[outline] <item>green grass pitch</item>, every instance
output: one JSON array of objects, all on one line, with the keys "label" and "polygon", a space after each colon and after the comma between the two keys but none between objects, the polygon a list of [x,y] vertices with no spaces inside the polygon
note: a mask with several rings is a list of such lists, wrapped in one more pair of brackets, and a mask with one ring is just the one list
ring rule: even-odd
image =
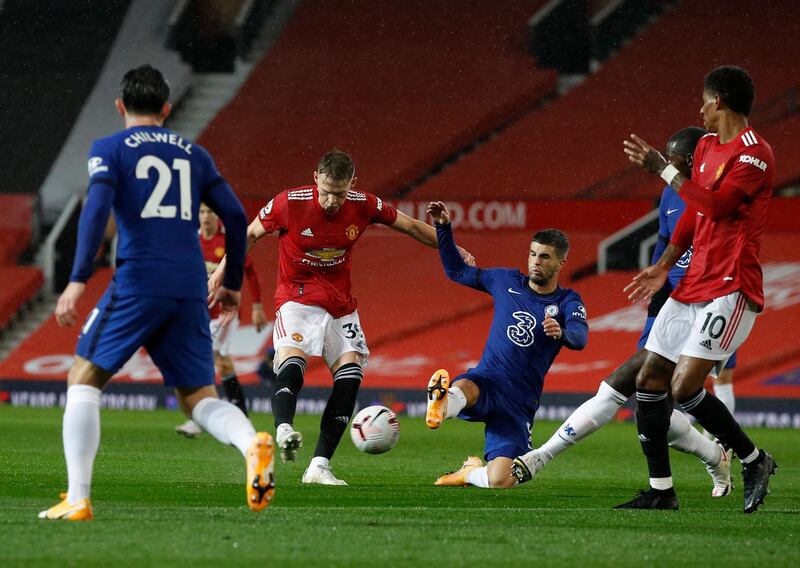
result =
[{"label": "green grass pitch", "polygon": [[[530,483],[509,491],[433,487],[432,483],[438,475],[457,466],[468,454],[482,453],[482,425],[449,420],[440,431],[429,432],[421,419],[402,418],[399,446],[382,457],[358,453],[346,435],[333,463],[335,473],[350,483],[349,487],[300,486],[300,478],[313,450],[319,417],[298,417],[297,426],[307,438],[298,463],[277,465],[277,489],[273,505],[261,514],[251,513],[244,500],[244,461],[235,449],[222,446],[207,435],[197,440],[182,439],[171,430],[183,417],[171,412],[103,411],[101,445],[95,469],[93,495],[94,523],[45,522],[36,518],[37,512],[55,503],[67,484],[60,437],[61,411],[0,407],[0,483],[3,507],[0,516],[0,566],[424,566],[434,568],[444,566],[797,566],[800,550],[800,446],[796,431],[751,430],[755,440],[774,454],[780,467],[765,505],[755,515],[743,515],[740,467],[734,463],[736,489],[730,498],[711,499],[710,480],[701,464],[690,456],[673,453],[673,471],[681,507],[679,512],[614,511],[611,506],[630,498],[646,484],[646,468],[632,424],[611,424],[556,460]],[[550,435],[556,423],[536,423],[534,438],[538,445]],[[255,415],[255,426],[271,430],[271,415]]]}]

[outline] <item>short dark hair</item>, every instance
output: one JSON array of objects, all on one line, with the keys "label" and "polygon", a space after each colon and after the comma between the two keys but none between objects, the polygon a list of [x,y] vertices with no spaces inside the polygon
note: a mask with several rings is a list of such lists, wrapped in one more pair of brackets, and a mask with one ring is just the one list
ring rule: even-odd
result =
[{"label": "short dark hair", "polygon": [[319,161],[317,167],[317,173],[321,175],[325,174],[334,182],[348,182],[353,178],[355,171],[355,167],[351,156],[345,152],[337,149],[333,149],[322,157]]},{"label": "short dark hair", "polygon": [[125,74],[121,83],[121,97],[127,112],[131,114],[144,115],[159,114],[169,98],[170,88],[160,71],[146,64],[139,67],[132,69]]},{"label": "short dark hair", "polygon": [[553,247],[558,257],[562,260],[566,257],[569,250],[569,242],[566,234],[559,230],[550,228],[538,231],[532,236],[532,242]]},{"label": "short dark hair", "polygon": [[753,80],[746,70],[740,67],[731,65],[724,65],[714,69],[707,74],[704,80],[704,90],[708,92],[719,96],[733,112],[748,116],[751,112],[755,96],[755,92]]},{"label": "short dark hair", "polygon": [[700,127],[689,126],[681,129],[674,133],[669,139],[666,146],[666,153],[683,156],[689,156],[693,155],[696,146],[700,139],[708,133]]}]

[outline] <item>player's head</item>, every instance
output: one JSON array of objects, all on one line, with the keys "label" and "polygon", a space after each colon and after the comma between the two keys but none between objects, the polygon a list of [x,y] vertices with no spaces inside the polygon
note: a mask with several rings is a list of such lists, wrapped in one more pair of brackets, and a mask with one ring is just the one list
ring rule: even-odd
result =
[{"label": "player's head", "polygon": [[669,162],[687,177],[691,177],[692,164],[694,151],[698,142],[707,132],[700,127],[687,127],[681,129],[673,134],[669,139],[666,145],[665,156]]},{"label": "player's head", "polygon": [[348,192],[351,188],[354,180],[355,167],[351,157],[345,152],[334,149],[323,156],[320,160],[314,173],[314,179],[317,186],[319,203],[326,213],[331,215],[336,213],[344,203]]},{"label": "player's head", "polygon": [[751,111],[755,97],[753,81],[747,71],[737,66],[725,65],[716,68],[709,72],[704,79],[703,102],[701,113],[706,130],[716,131],[719,120],[720,113],[727,111],[747,117]]},{"label": "player's head", "polygon": [[557,282],[559,273],[566,260],[569,247],[569,242],[565,233],[556,229],[544,229],[534,234],[531,241],[528,262],[529,279],[536,285],[545,286],[553,282]]},{"label": "player's head", "polygon": [[217,214],[209,207],[205,204],[201,202],[199,209],[199,221],[201,230],[206,237],[212,236],[219,230],[219,222]]},{"label": "player's head", "polygon": [[118,111],[123,115],[134,116],[154,116],[163,121],[172,109],[168,101],[170,93],[170,89],[168,84],[161,72],[149,65],[143,65],[127,72],[124,76],[121,83],[121,96],[116,102]]}]

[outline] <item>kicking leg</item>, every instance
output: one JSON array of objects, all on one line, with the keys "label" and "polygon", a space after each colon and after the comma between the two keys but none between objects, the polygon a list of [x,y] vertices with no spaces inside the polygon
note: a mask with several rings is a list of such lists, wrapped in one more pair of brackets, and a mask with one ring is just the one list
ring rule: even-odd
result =
[{"label": "kicking leg", "polygon": [[272,408],[276,429],[276,442],[281,452],[281,457],[284,462],[296,460],[297,452],[303,443],[302,435],[293,429],[293,424],[298,396],[303,384],[307,358],[304,352],[295,348],[279,348],[277,354],[279,364],[272,397]]},{"label": "kicking leg", "polygon": [[460,380],[457,385],[450,386],[450,380],[449,373],[443,368],[434,373],[429,381],[427,391],[428,404],[426,415],[426,423],[430,429],[438,429],[445,419],[455,417],[465,408],[473,406],[477,400],[479,392],[477,387],[473,382],[466,380]]},{"label": "kicking leg", "polygon": [[687,417],[678,410],[673,410],[670,419],[670,425],[668,433],[668,440],[669,446],[677,450],[694,455],[704,463],[713,480],[712,497],[722,497],[728,495],[732,489],[730,456],[721,445],[709,439],[694,428]]}]

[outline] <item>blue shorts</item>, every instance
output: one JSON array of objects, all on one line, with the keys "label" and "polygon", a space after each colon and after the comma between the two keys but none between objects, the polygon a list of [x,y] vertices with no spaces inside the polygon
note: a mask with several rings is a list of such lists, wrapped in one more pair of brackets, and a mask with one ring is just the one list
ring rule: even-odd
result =
[{"label": "blue shorts", "polygon": [[[643,349],[646,343],[655,320],[655,316],[651,317],[647,317],[642,333],[637,345],[639,350]],[[736,366],[736,351],[729,358],[724,367],[724,369],[734,369]]]},{"label": "blue shorts", "polygon": [[485,423],[485,436],[484,459],[490,461],[497,457],[515,458],[532,450],[530,440],[535,408],[532,406],[520,404],[517,399],[498,387],[494,381],[470,372],[459,375],[452,383],[457,386],[457,380],[468,379],[478,386],[480,393],[475,405],[462,411],[458,417],[465,420]]},{"label": "blue shorts", "polygon": [[214,384],[215,373],[208,310],[205,301],[143,296],[117,296],[116,285],[113,281],[81,328],[76,350],[77,354],[110,373],[116,373],[139,348],[144,346],[163,376],[165,385],[171,387],[200,387]]}]

